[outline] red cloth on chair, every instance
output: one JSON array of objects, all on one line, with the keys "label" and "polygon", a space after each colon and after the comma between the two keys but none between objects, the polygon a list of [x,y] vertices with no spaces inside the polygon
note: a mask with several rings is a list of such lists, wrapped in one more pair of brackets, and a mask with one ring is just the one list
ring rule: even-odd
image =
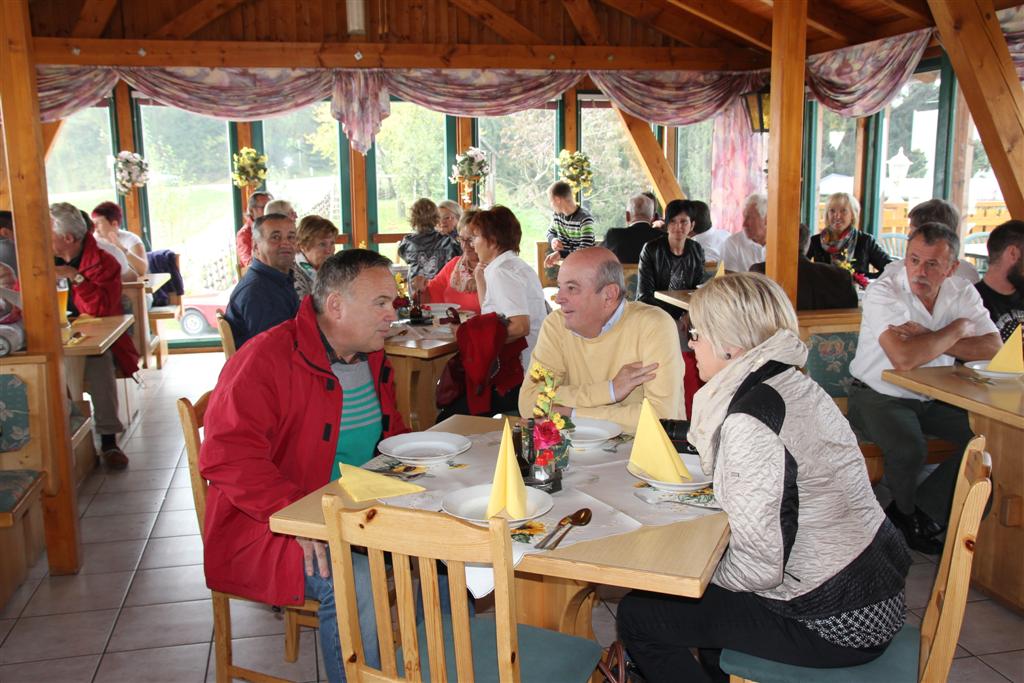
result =
[{"label": "red cloth on chair", "polygon": [[474,317],[459,325],[456,335],[461,361],[465,372],[467,403],[472,414],[485,414],[491,409],[491,388],[502,394],[522,384],[524,376],[520,355],[526,344],[525,337],[506,344],[507,334],[506,323],[496,314],[491,313]]},{"label": "red cloth on chair", "polygon": [[684,364],[684,374],[683,378],[684,398],[685,409],[688,420],[691,414],[693,398],[694,395],[705,383],[700,379],[695,354],[691,351],[685,351],[682,353]]}]

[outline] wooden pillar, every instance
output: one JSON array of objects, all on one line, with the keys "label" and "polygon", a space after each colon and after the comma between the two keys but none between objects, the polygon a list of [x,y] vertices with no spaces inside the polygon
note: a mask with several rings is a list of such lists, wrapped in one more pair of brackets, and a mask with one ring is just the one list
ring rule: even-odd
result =
[{"label": "wooden pillar", "polygon": [[[253,143],[252,126],[251,122],[235,122],[236,142],[236,148],[231,152],[236,153],[243,148],[253,148]],[[241,210],[244,216],[248,206],[249,199],[255,190],[251,186],[247,185],[239,190],[241,199]]]},{"label": "wooden pillar", "polygon": [[1013,218],[1024,219],[1024,93],[1010,57],[1009,51],[991,0],[960,0],[954,3],[943,0],[927,0],[951,62],[1003,195],[1004,200]]},{"label": "wooden pillar", "polygon": [[0,210],[11,210],[11,198],[10,194],[6,161],[5,147],[3,142],[5,134],[3,126],[0,126]]},{"label": "wooden pillar", "polygon": [[685,198],[674,172],[670,166],[656,137],[648,123],[623,111],[617,107],[614,107],[620,118],[635,151],[642,162],[646,174],[653,187],[655,193],[661,206],[666,206],[669,201]]},{"label": "wooden pillar", "polygon": [[[118,133],[118,150],[136,152],[133,117],[132,113],[133,105],[128,84],[120,80],[114,90],[114,101]],[[141,238],[143,231],[139,193],[139,188],[133,187],[129,193],[124,196],[125,204],[125,214],[123,218],[122,228],[135,234]]]},{"label": "wooden pillar", "polygon": [[42,129],[45,158],[47,159],[52,151],[64,123],[63,119],[42,124]]},{"label": "wooden pillar", "polygon": [[[969,206],[969,186],[974,156],[974,146],[970,133],[971,124],[968,107],[961,88],[958,85],[956,97],[956,114],[954,122],[952,149],[953,154],[951,188],[949,200],[960,210],[962,216],[966,218]],[[966,220],[962,220],[961,225],[961,238],[966,228]]]},{"label": "wooden pillar", "polygon": [[579,151],[577,143],[579,136],[578,124],[579,114],[578,116],[579,109],[577,93],[577,89],[574,87],[564,91],[564,103],[562,124],[563,128],[563,148],[571,152]]},{"label": "wooden pillar", "polygon": [[804,102],[804,66],[806,54],[807,0],[788,0],[773,4],[770,119],[771,123],[768,176],[768,223],[766,259],[766,274],[781,285],[795,306],[798,262],[802,149]]},{"label": "wooden pillar", "polygon": [[9,176],[11,203],[15,221],[16,247],[20,270],[27,349],[32,353],[46,355],[46,399],[52,425],[53,471],[49,472],[48,489],[53,492],[44,494],[45,529],[49,564],[52,575],[78,572],[81,561],[80,534],[68,411],[64,398],[66,384],[59,324],[43,144],[34,61],[31,52],[32,40],[27,0],[8,0],[0,3],[0,106],[5,124],[5,155]]},{"label": "wooden pillar", "polygon": [[456,154],[462,154],[473,145],[473,125],[474,119],[470,117],[456,117]]},{"label": "wooden pillar", "polygon": [[350,200],[352,220],[352,243],[354,247],[365,248],[370,244],[367,185],[367,164],[366,157],[351,147],[349,153],[350,191]]},{"label": "wooden pillar", "polygon": [[677,128],[669,126],[662,126],[664,135],[662,145],[664,155],[673,174],[678,177],[678,141]]},{"label": "wooden pillar", "polygon": [[[864,168],[867,138],[866,131],[867,118],[861,117],[856,119],[855,140],[855,151],[853,196],[855,196],[862,207],[865,205],[864,188]],[[811,233],[816,232],[812,226]]]}]

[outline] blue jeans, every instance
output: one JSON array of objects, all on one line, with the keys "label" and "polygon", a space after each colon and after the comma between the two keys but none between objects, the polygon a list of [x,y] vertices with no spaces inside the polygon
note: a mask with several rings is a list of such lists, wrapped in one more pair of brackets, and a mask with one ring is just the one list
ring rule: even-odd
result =
[{"label": "blue jeans", "polygon": [[[324,579],[319,576],[315,555],[313,561],[314,568],[313,576],[305,576],[305,596],[320,601],[318,616],[320,622],[319,635],[325,670],[329,683],[344,683],[346,679],[342,658],[335,600],[333,577]],[[374,668],[380,668],[380,657],[368,559],[364,554],[352,552],[352,561],[360,628],[366,664]],[[441,612],[451,614],[448,576],[440,566],[438,586]],[[417,599],[417,622],[423,622],[422,595]],[[476,612],[471,596],[469,602],[470,617]],[[331,559],[328,551],[328,564]]]}]

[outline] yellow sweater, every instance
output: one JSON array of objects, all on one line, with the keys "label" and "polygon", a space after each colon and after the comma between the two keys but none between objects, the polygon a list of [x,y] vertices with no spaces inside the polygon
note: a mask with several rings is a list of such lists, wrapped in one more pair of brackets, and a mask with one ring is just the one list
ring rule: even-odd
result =
[{"label": "yellow sweater", "polygon": [[[621,318],[611,329],[593,339],[584,339],[565,328],[563,312],[555,311],[545,318],[532,354],[531,365],[537,363],[554,372],[558,384],[556,403],[574,408],[576,416],[611,420],[620,424],[626,432],[635,433],[643,399],[649,399],[657,415],[664,419],[685,419],[683,395],[683,366],[677,326],[671,317],[661,309],[638,302],[627,302]],[[609,383],[624,365],[639,361],[644,365],[658,363],[655,379],[637,388],[616,403],[611,400]],[[528,370],[518,398],[522,416],[531,416],[540,385],[531,382]]]}]

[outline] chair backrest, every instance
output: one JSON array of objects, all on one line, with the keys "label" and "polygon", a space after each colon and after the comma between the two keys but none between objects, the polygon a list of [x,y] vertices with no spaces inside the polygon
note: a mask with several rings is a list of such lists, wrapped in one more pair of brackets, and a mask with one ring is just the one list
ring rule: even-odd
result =
[{"label": "chair backrest", "polygon": [[853,380],[849,367],[855,355],[858,341],[861,315],[858,309],[836,309],[838,310],[804,311],[798,313],[800,338],[808,345],[808,356],[805,368],[808,376],[815,380],[834,400],[842,412],[846,413],[849,390]]},{"label": "chair backrest", "polygon": [[222,311],[217,309],[216,316],[217,328],[220,336],[223,350],[226,360],[231,358],[236,351],[232,330]]},{"label": "chair backrest", "polygon": [[622,264],[626,291],[626,300],[631,301],[636,301],[639,283],[639,264]]},{"label": "chair backrest", "polygon": [[907,235],[900,233],[881,233],[878,240],[884,250],[892,257],[898,259],[902,259],[905,255],[907,243]]},{"label": "chair backrest", "polygon": [[553,287],[557,286],[557,280],[558,266],[547,268],[544,265],[544,261],[548,254],[552,253],[548,242],[544,241],[536,241],[536,268],[542,287]]},{"label": "chair backrest", "polygon": [[[458,681],[473,681],[472,645],[465,575],[466,562],[494,565],[496,640],[499,676],[502,681],[520,681],[511,541],[506,520],[498,518],[491,519],[489,528],[478,527],[443,514],[379,505],[359,510],[345,510],[339,497],[324,495],[323,506],[330,546],[343,659],[348,680],[419,681],[422,667],[417,629],[417,602],[412,579],[412,562],[418,567],[423,601],[427,654],[432,680],[444,680],[446,665],[442,614],[439,602],[437,560],[446,560],[451,602],[451,620]],[[366,546],[368,553],[382,669],[374,669],[365,664],[353,576],[351,546]],[[393,567],[404,677],[400,677],[396,659],[384,552],[390,553]]]},{"label": "chair backrest", "polygon": [[201,536],[204,534],[204,525],[206,498],[208,483],[202,476],[199,469],[199,457],[202,441],[199,430],[203,427],[205,415],[211,392],[206,392],[194,404],[186,398],[180,398],[177,402],[177,407],[184,436],[194,502]]},{"label": "chair backrest", "polygon": [[921,642],[919,660],[919,681],[946,681],[960,633],[968,593],[976,539],[984,509],[991,492],[991,460],[985,449],[985,436],[978,436],[970,441],[960,465],[944,547],[935,581],[921,626]]}]

